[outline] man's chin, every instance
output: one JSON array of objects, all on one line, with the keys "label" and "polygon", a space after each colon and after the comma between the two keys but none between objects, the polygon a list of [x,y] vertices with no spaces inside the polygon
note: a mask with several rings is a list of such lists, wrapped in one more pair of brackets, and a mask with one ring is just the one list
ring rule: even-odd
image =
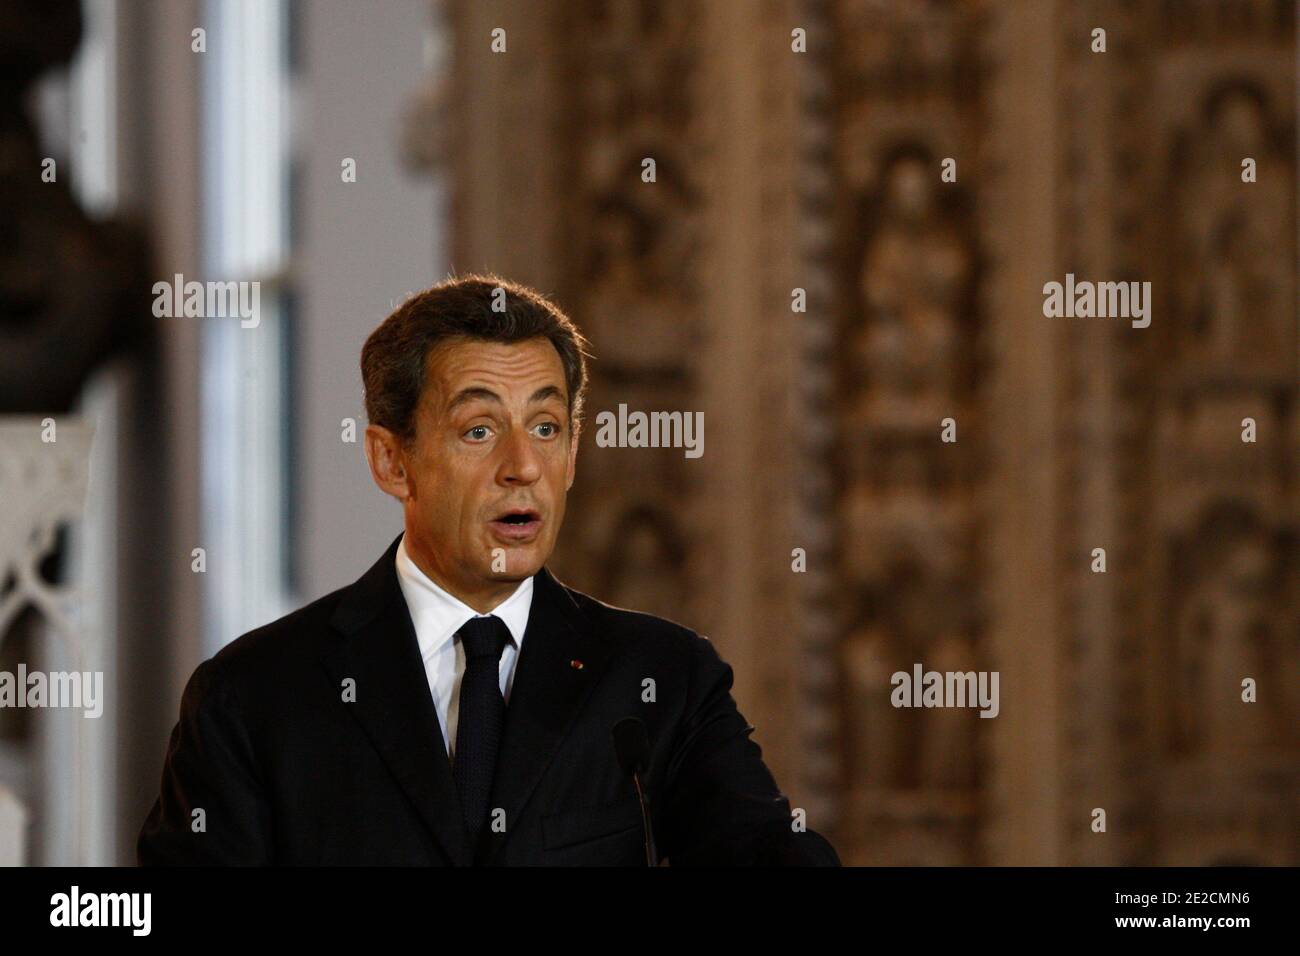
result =
[{"label": "man's chin", "polygon": [[528,566],[519,565],[511,568],[510,570],[501,572],[489,571],[488,577],[492,580],[500,582],[511,582],[518,583],[534,575],[537,569]]},{"label": "man's chin", "polygon": [[526,545],[516,546],[494,545],[491,557],[487,573],[493,580],[519,582],[536,574],[545,563],[545,552],[534,542]]}]

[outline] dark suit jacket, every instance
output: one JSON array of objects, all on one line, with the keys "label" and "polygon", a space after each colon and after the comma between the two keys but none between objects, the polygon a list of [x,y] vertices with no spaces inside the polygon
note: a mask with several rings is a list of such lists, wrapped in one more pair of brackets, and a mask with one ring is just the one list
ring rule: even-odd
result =
[{"label": "dark suit jacket", "polygon": [[[645,865],[642,822],[635,790],[617,764],[610,728],[629,714],[644,719],[652,748],[645,780],[659,854],[672,864],[839,864],[834,848],[813,830],[793,832],[789,803],[779,790],[730,694],[732,672],[707,639],[664,619],[609,606],[563,585],[544,568],[536,575],[532,606],[508,706],[490,806],[504,809],[505,832],[488,834],[476,857],[463,826],[448,759],[414,631],[394,567],[398,539],[360,580],[235,641],[198,667],[187,685],[166,755],[161,792],[137,839],[140,864]],[[203,809],[207,829],[194,833],[190,823],[195,809]],[[643,680],[654,679],[655,701],[643,702]],[[344,681],[355,681],[355,702],[344,701]]]}]

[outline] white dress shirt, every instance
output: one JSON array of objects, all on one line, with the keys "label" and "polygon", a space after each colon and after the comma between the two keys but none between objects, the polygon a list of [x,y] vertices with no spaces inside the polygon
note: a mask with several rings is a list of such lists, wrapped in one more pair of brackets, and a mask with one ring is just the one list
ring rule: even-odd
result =
[{"label": "white dress shirt", "polygon": [[[485,617],[446,591],[424,574],[406,552],[404,536],[396,555],[396,568],[400,586],[413,622],[426,675],[438,716],[448,757],[454,759],[461,682],[465,671],[465,653],[455,633],[472,617]],[[500,686],[505,700],[509,702],[514,673],[529,617],[534,587],[533,577],[522,581],[511,595],[489,612],[502,620],[509,630],[512,640],[504,648],[499,665]]]}]

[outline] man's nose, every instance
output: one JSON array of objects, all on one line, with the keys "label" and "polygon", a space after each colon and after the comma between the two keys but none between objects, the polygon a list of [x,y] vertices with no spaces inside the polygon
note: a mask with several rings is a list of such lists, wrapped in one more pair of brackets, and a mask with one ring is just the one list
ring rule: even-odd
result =
[{"label": "man's nose", "polygon": [[541,473],[541,463],[539,453],[526,429],[511,428],[502,446],[502,460],[499,467],[498,480],[503,483],[516,483],[531,484],[539,478]]}]

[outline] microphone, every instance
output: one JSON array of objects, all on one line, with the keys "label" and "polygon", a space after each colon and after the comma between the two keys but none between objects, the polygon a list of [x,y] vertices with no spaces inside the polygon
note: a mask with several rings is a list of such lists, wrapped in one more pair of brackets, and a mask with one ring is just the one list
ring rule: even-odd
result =
[{"label": "microphone", "polygon": [[647,768],[650,747],[646,727],[641,718],[629,716],[622,719],[615,724],[612,730],[612,737],[618,762],[623,772],[631,777],[639,800],[643,821],[647,865],[653,867],[659,865],[655,847],[651,819],[641,777]]}]

